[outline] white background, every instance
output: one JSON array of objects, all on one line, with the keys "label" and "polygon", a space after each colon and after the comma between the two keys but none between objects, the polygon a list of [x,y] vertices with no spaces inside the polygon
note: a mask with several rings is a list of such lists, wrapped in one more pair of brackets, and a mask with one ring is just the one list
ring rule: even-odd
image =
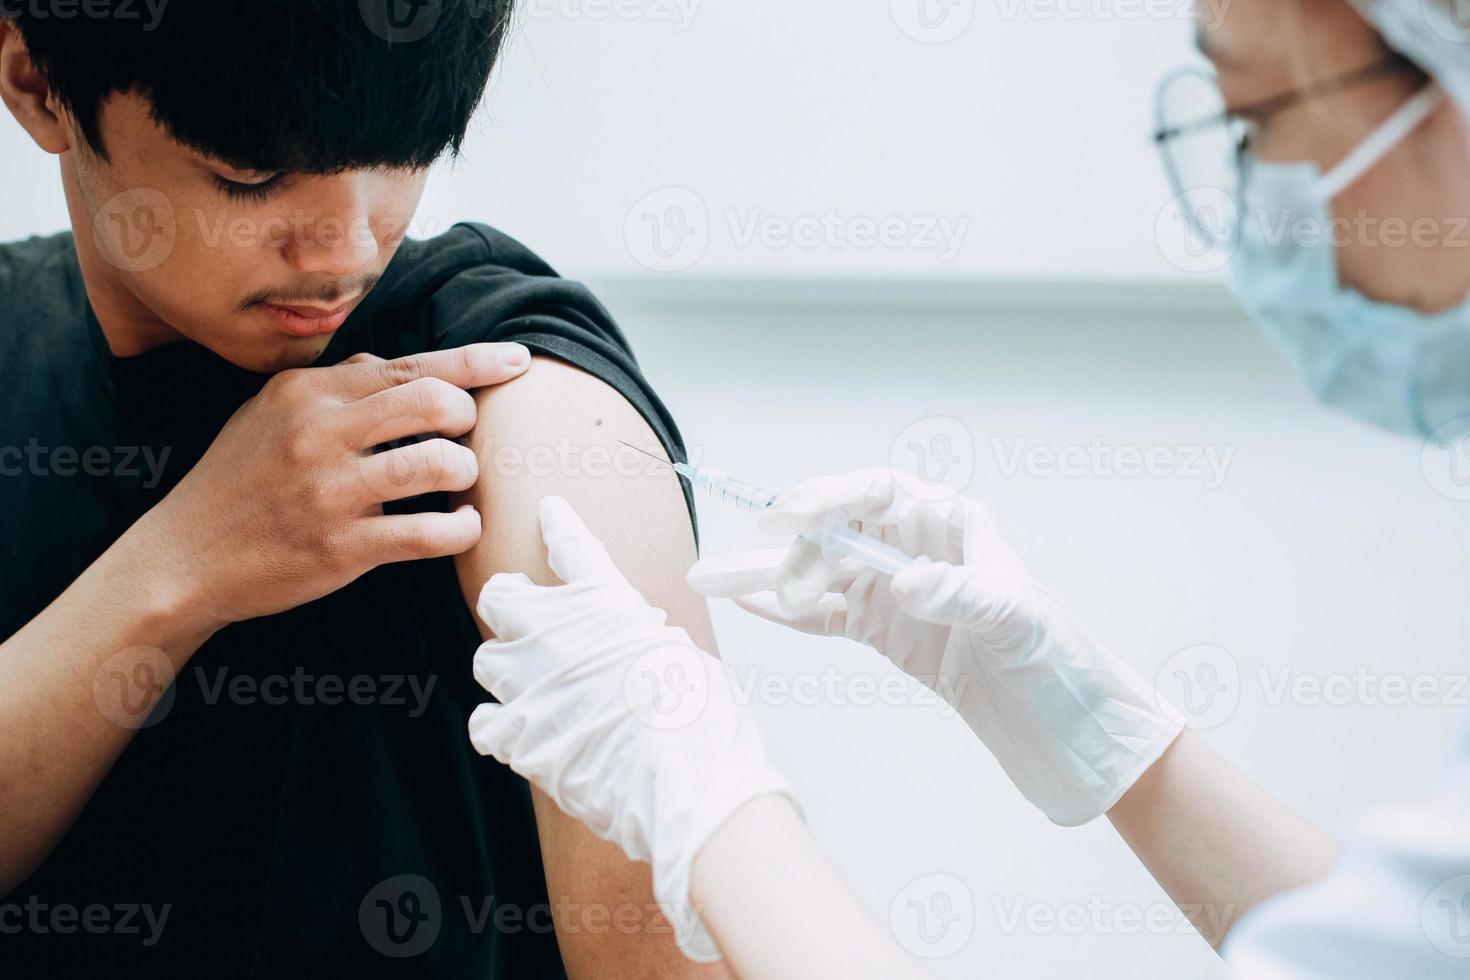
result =
[{"label": "white background", "polygon": [[[687,188],[705,205],[707,246],[695,274],[1001,276],[1155,279],[1180,274],[1155,245],[1155,227],[1170,198],[1150,141],[1154,84],[1165,70],[1192,59],[1187,3],[1169,0],[922,0],[949,30],[964,30],[946,44],[920,43],[899,26],[917,23],[918,0],[526,0],[519,29],[463,161],[435,178],[420,211],[415,237],[430,237],[459,219],[482,220],[513,232],[567,273],[584,276],[645,272],[624,240],[625,219],[644,196],[668,187]],[[742,242],[738,233],[754,216],[791,224],[830,210],[842,221],[896,219],[918,225],[927,217],[967,223],[960,249],[948,259],[924,247],[865,247],[848,237],[840,245],[767,247]],[[0,187],[28,189],[0,206],[0,235],[59,228],[64,218],[51,160],[27,147],[17,126],[0,126]]]},{"label": "white background", "polygon": [[[489,221],[525,240],[567,273],[597,281],[702,460],[775,488],[820,471],[886,463],[939,416],[959,420],[954,450],[974,468],[964,490],[989,502],[1039,576],[1063,594],[1094,633],[1148,676],[1170,681],[1177,653],[1207,643],[1226,650],[1238,706],[1205,736],[1286,801],[1337,832],[1369,803],[1412,797],[1431,781],[1465,708],[1268,702],[1280,674],[1463,672],[1470,507],[1434,490],[1418,443],[1382,436],[1317,410],[1273,350],[1203,282],[1182,303],[1138,282],[1200,278],[1157,233],[1169,197],[1147,139],[1153,81],[1190,54],[1183,16],[1136,17],[1139,5],[953,4],[950,42],[926,45],[904,33],[911,0],[705,0],[687,23],[675,5],[564,5],[528,17],[463,162],[435,176],[421,213],[420,237],[462,218]],[[1104,823],[1056,830],[1022,801],[985,753],[932,707],[756,702],[776,758],[800,789],[810,822],[881,922],[946,889],[961,915],[946,935],[959,948],[931,964],[942,976],[1214,977],[1216,957],[1193,935],[1151,936],[1136,920],[1165,898]],[[725,212],[792,220],[832,209],[846,218],[968,219],[963,247],[946,262],[925,248],[741,246]],[[1034,447],[1200,447],[1232,455],[1219,487],[1184,473],[1153,477],[1002,472],[1019,439]],[[863,650],[781,632],[722,604],[715,611],[725,655],[741,676],[884,672]],[[8,124],[0,127],[0,241],[66,224],[54,166]],[[687,188],[707,214],[703,242],[679,275],[652,273],[635,203],[664,188]],[[740,520],[705,509],[706,550],[759,543]],[[1040,929],[1005,922],[1035,912],[1085,917]],[[1052,284],[1027,292],[972,284],[1017,278]],[[784,289],[772,278],[878,284]],[[972,283],[949,294],[934,279]]]}]

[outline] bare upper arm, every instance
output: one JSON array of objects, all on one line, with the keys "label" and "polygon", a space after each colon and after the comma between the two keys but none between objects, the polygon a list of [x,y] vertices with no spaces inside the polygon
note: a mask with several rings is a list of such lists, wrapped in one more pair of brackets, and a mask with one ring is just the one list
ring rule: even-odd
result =
[{"label": "bare upper arm", "polygon": [[[566,497],[603,542],[630,582],[707,650],[716,653],[705,601],[686,587],[685,575],[696,556],[690,520],[678,477],[666,466],[632,467],[627,456],[614,463],[619,440],[654,449],[659,442],[642,416],[614,389],[583,371],[559,361],[537,357],[524,377],[477,393],[481,415],[469,442],[480,458],[480,481],[465,497],[481,511],[484,530],[480,544],[457,560],[460,583],[472,611],[483,583],[495,572],[518,571],[543,584],[557,581],[547,565],[537,517],[538,500],[549,493]],[[616,845],[602,841],[537,791],[533,796],[558,940],[572,978],[728,977],[722,965],[700,966],[685,959],[674,944],[671,927],[656,913],[649,866],[629,861]]]}]

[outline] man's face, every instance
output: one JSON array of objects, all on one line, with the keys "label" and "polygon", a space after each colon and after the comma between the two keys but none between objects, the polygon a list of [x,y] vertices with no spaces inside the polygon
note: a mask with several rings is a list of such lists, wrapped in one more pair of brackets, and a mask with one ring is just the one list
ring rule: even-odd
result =
[{"label": "man's face", "polygon": [[122,329],[108,332],[118,353],[130,353],[173,340],[188,339],[249,370],[270,372],[307,365],[319,358],[335,330],[379,278],[403,238],[423,191],[428,171],[355,170],[329,176],[241,172],[179,143],[152,119],[146,99],[129,92],[107,98],[98,115],[106,161],[94,154],[74,126],[71,150],[62,156],[62,169],[78,248],[94,305],[113,314]]}]

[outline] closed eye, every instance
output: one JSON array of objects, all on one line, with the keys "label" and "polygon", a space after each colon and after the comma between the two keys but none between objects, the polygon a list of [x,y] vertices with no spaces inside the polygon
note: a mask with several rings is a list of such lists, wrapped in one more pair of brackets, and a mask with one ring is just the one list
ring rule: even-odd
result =
[{"label": "closed eye", "polygon": [[255,183],[245,183],[229,180],[218,175],[213,176],[217,187],[232,200],[254,202],[264,201],[284,182],[286,175],[280,172],[266,180]]}]

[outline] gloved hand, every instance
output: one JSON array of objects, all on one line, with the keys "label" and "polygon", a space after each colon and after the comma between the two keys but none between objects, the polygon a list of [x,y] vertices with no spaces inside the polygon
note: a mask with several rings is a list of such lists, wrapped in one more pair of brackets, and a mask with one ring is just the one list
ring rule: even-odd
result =
[{"label": "gloved hand", "polygon": [[539,588],[519,573],[494,575],[481,591],[477,611],[496,636],[479,647],[474,660],[474,677],[502,703],[480,705],[470,717],[470,737],[479,753],[492,755],[547,793],[565,812],[587,824],[599,837],[616,842],[631,859],[652,862],[655,894],[685,954],[701,963],[720,959],[719,950],[688,900],[693,858],[721,825],[750,799],[772,793],[795,797],[789,785],[768,761],[761,738],[749,713],[736,702],[721,663],[695,645],[685,630],[667,625],[665,612],[650,605],[621,575],[603,546],[564,499],[549,496],[540,502],[540,518],[551,569],[566,585]]},{"label": "gloved hand", "polygon": [[757,520],[763,531],[793,536],[839,519],[912,555],[929,557],[890,578],[844,558],[829,562],[816,545],[799,538],[789,549],[704,558],[690,570],[690,586],[708,597],[731,597],[751,612],[806,632],[854,639],[869,645],[947,699],[992,752],[1018,788],[1053,821],[1064,826],[1080,825],[1107,811],[1172,742],[1182,728],[1181,718],[1136,672],[1102,648],[1075,623],[1058,599],[1036,582],[1002,538],[985,507],[969,499],[925,500],[917,479],[887,470],[870,470],[810,480],[781,495]]}]

